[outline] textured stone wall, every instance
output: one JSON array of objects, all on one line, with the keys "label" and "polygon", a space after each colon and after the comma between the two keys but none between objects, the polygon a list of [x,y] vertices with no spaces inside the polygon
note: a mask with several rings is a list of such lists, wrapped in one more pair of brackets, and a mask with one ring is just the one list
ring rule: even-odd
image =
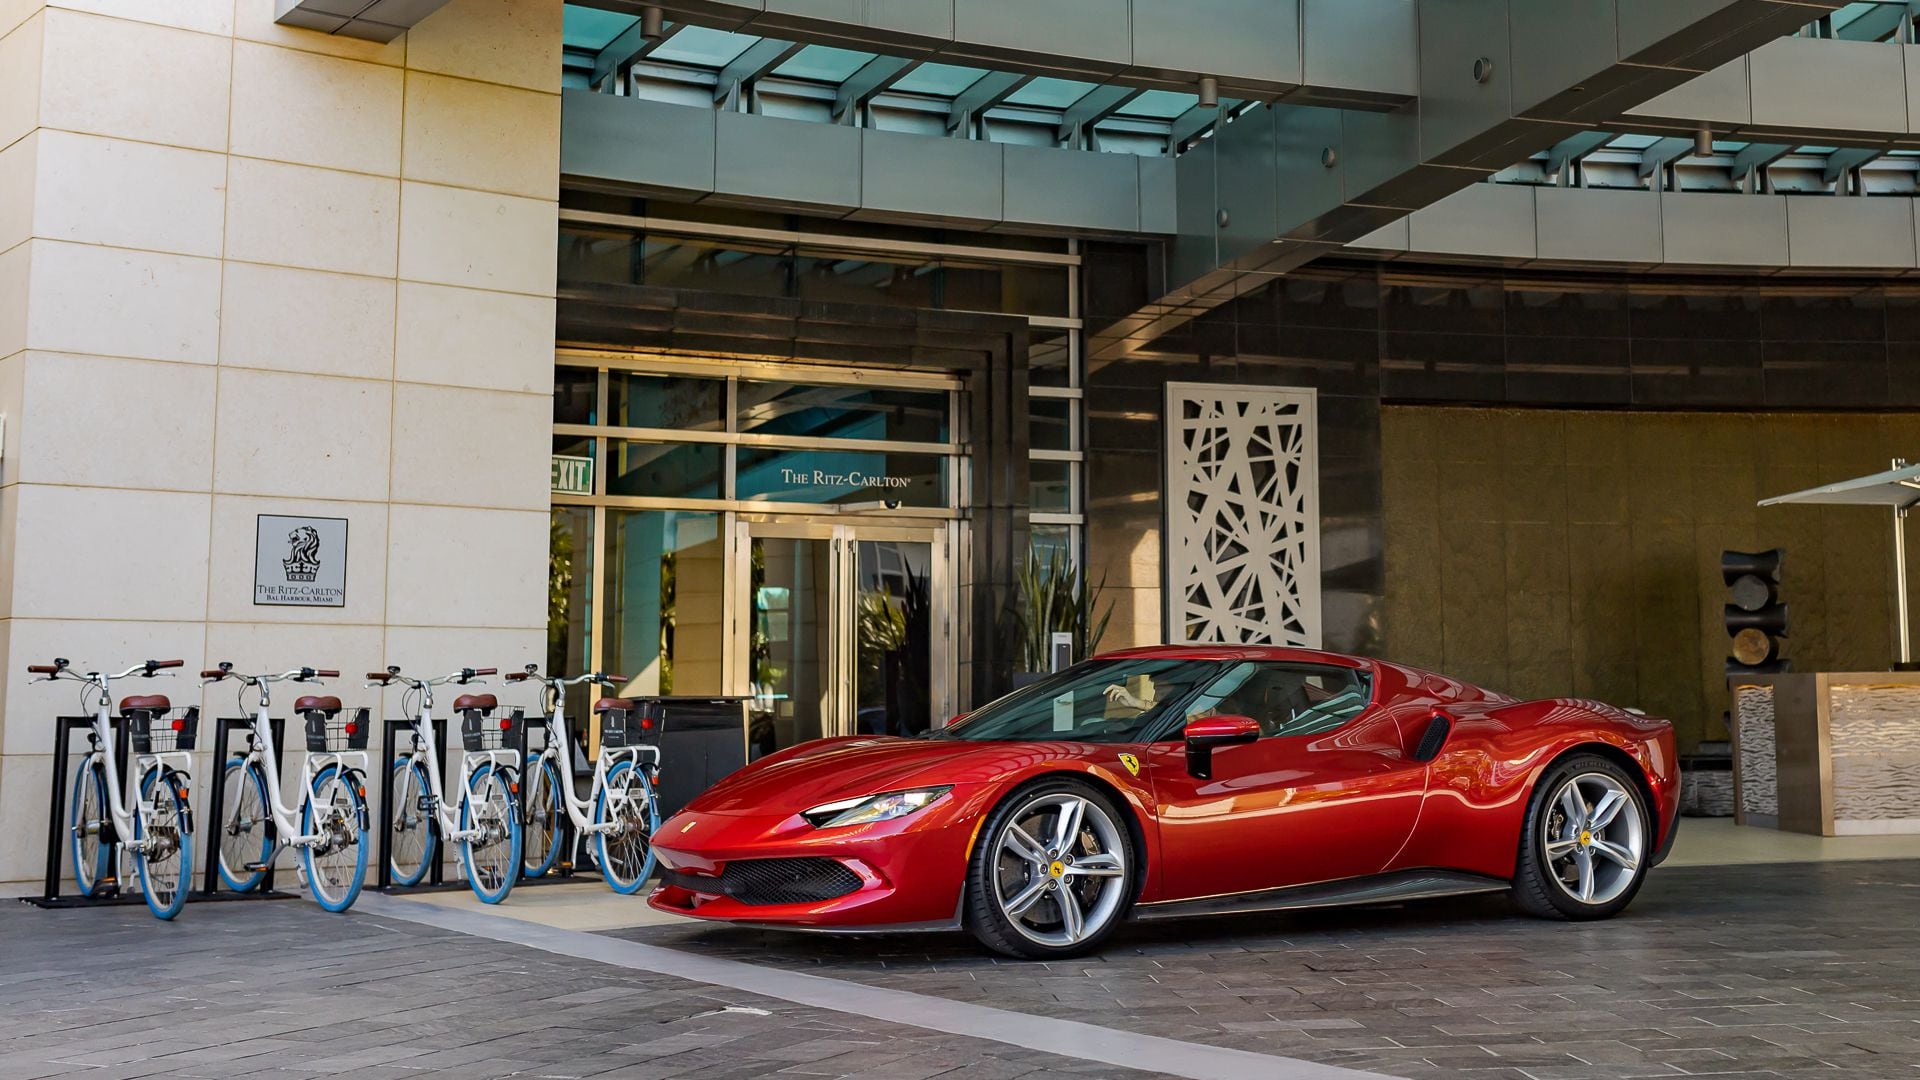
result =
[{"label": "textured stone wall", "polygon": [[[0,883],[38,872],[54,716],[76,710],[73,687],[30,684],[20,669],[58,655],[95,668],[179,656],[190,674],[138,686],[223,716],[236,711],[231,690],[203,693],[190,672],[224,659],[247,671],[311,664],[357,673],[388,663],[436,669],[541,660],[544,638],[561,33],[560,0],[456,0],[385,46],[274,25],[274,0],[36,0],[0,4],[0,411],[8,415],[0,495]],[[255,520],[262,513],[344,517],[350,522],[345,608],[255,607],[252,598]],[[329,688],[355,704],[378,700],[351,677]]]},{"label": "textured stone wall", "polygon": [[[1527,696],[1588,695],[1672,718],[1684,745],[1725,736],[1725,589],[1717,566],[1721,550],[1786,548],[1782,594],[1791,611],[1788,651],[1797,671],[1886,669],[1894,656],[1890,514],[1878,509],[1840,507],[1757,508],[1759,499],[1885,469],[1893,456],[1920,460],[1920,415],[1533,410],[1388,405],[1382,411],[1383,506],[1386,523],[1386,655]],[[1909,520],[1909,544],[1920,554],[1920,524]]]}]

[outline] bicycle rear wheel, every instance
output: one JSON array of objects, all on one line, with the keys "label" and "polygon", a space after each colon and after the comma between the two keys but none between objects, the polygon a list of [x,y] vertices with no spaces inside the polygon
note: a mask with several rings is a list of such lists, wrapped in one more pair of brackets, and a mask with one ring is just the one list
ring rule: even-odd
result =
[{"label": "bicycle rear wheel", "polygon": [[410,756],[402,756],[393,762],[392,805],[390,809],[389,866],[392,884],[400,886],[416,886],[427,874],[437,855],[438,838],[430,820],[434,811],[430,804],[428,780],[422,766]]},{"label": "bicycle rear wheel", "polygon": [[134,816],[136,846],[134,855],[145,901],[156,918],[172,920],[184,906],[191,863],[192,836],[188,830],[188,808],[185,793],[186,778],[166,769],[150,768],[142,780],[140,801]]},{"label": "bicycle rear wheel", "polygon": [[105,782],[98,755],[90,753],[84,757],[75,777],[69,821],[74,875],[78,893],[84,897],[93,897],[103,890],[103,882],[110,876],[106,848],[101,838],[108,818]]},{"label": "bicycle rear wheel", "polygon": [[460,804],[459,825],[462,830],[477,829],[483,833],[477,839],[460,841],[458,847],[469,884],[478,898],[488,904],[499,903],[508,895],[519,875],[522,859],[522,835],[517,806],[509,791],[507,781],[490,763],[482,766],[472,774]]},{"label": "bicycle rear wheel", "polygon": [[615,829],[594,833],[594,846],[603,875],[609,886],[618,893],[630,895],[639,891],[653,871],[655,862],[651,839],[660,824],[650,783],[643,770],[636,768],[631,761],[621,761],[608,770],[606,786],[596,799],[594,820],[596,825],[614,823]]},{"label": "bicycle rear wheel", "polygon": [[316,902],[324,909],[335,913],[347,910],[357,898],[363,885],[367,859],[364,826],[364,798],[355,777],[336,764],[322,767],[303,797],[302,830],[304,835],[325,834],[327,839],[318,847],[301,847],[307,880]]},{"label": "bicycle rear wheel", "polygon": [[249,892],[259,887],[265,876],[264,866],[272,856],[273,843],[267,834],[269,807],[266,786],[259,769],[242,757],[236,756],[226,762],[223,778],[223,821],[216,823],[219,833],[218,874],[227,888],[236,892]]},{"label": "bicycle rear wheel", "polygon": [[557,838],[561,811],[560,773],[551,758],[529,754],[529,763],[521,787],[521,798],[525,800],[526,822],[523,828],[523,876],[530,879],[542,877],[551,870],[558,857]]}]

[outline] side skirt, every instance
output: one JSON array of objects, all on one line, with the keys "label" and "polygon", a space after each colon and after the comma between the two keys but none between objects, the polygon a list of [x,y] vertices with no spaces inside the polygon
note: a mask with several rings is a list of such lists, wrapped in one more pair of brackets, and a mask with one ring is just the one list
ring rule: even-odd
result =
[{"label": "side skirt", "polygon": [[1183,900],[1162,901],[1135,906],[1134,918],[1143,920],[1270,911],[1293,910],[1435,898],[1506,890],[1511,886],[1507,880],[1448,870],[1429,869],[1403,871],[1343,880]]}]

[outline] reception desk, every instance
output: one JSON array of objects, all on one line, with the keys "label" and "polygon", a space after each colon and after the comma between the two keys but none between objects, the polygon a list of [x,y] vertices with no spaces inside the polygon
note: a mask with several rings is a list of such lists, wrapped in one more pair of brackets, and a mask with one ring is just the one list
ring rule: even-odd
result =
[{"label": "reception desk", "polygon": [[1920,673],[1867,672],[1740,676],[1730,679],[1736,821],[1746,824],[1823,836],[1920,833]]}]

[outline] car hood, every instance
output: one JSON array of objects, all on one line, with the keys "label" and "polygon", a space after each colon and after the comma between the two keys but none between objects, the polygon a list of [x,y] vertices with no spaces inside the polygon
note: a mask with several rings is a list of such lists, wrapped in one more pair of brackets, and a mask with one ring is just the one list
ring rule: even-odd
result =
[{"label": "car hood", "polygon": [[688,812],[728,814],[791,814],[836,800],[923,786],[989,782],[1041,762],[1078,760],[1098,753],[1110,759],[1123,747],[1061,742],[973,742],[953,740],[855,737],[817,740],[759,760],[728,776],[686,806]]}]

